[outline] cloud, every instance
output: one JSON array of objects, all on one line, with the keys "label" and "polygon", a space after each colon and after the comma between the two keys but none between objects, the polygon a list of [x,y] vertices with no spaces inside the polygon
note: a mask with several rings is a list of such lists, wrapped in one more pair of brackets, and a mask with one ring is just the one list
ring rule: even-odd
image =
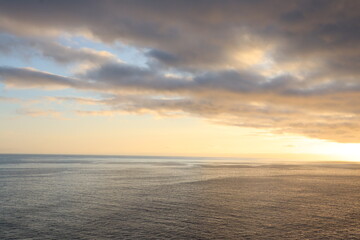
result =
[{"label": "cloud", "polygon": [[[350,87],[340,84],[326,83],[312,87],[293,76],[287,75],[268,78],[251,72],[231,71],[209,72],[200,74],[190,79],[184,77],[170,78],[154,69],[142,68],[121,63],[109,63],[96,68],[90,69],[84,73],[70,78],[54,75],[30,69],[0,68],[0,75],[5,83],[20,87],[69,87],[81,90],[87,90],[110,94],[108,98],[100,99],[73,98],[65,97],[54,99],[58,101],[75,101],[80,104],[87,105],[99,105],[109,109],[98,111],[79,110],[78,113],[84,115],[110,115],[117,112],[138,113],[152,113],[170,116],[175,113],[188,114],[205,118],[213,122],[238,126],[269,129],[278,133],[287,132],[336,141],[347,142],[354,142],[358,141],[356,129],[358,125],[360,108],[352,103],[353,97],[359,95],[358,88]],[[350,94],[356,94],[349,98]]]},{"label": "cloud", "polygon": [[8,31],[35,34],[40,31],[42,35],[56,31],[74,32],[87,34],[106,42],[120,41],[143,47],[151,48],[150,55],[165,63],[188,67],[214,67],[232,65],[234,51],[239,51],[251,47],[258,47],[262,48],[270,44],[274,45],[274,50],[282,54],[295,51],[296,53],[311,54],[314,49],[322,49],[330,53],[329,47],[335,47],[342,50],[349,43],[355,43],[358,38],[358,15],[357,10],[360,4],[355,0],[350,0],[340,2],[332,0],[326,1],[297,1],[285,2],[276,0],[270,1],[198,1],[194,3],[174,1],[156,1],[150,4],[146,1],[74,1],[46,2],[31,1],[27,2],[14,0],[15,1],[1,1],[0,6],[3,25],[10,22],[12,26],[1,27]]},{"label": "cloud", "polygon": [[[0,1],[0,51],[6,53],[17,51],[28,52],[34,51],[41,56],[59,63],[92,63],[80,72],[68,77],[26,68],[0,67],[0,81],[10,87],[71,88],[83,91],[92,91],[107,95],[102,99],[65,98],[60,101],[75,101],[81,105],[101,105],[102,111],[79,109],[78,114],[110,114],[114,112],[140,113],[147,112],[168,115],[173,113],[188,114],[201,117],[216,123],[267,129],[276,132],[292,133],[341,142],[360,142],[359,127],[360,107],[356,103],[360,96],[360,32],[359,1],[353,0],[338,1],[332,0],[267,1],[263,0],[219,1],[115,1],[22,1]],[[146,68],[120,62],[110,53],[84,48],[71,48],[51,41],[62,34],[79,35],[101,41],[110,47],[119,42],[141,49],[148,61]]]},{"label": "cloud", "polygon": [[20,115],[24,115],[34,117],[41,117],[45,116],[46,117],[61,118],[61,113],[57,111],[51,110],[45,110],[21,108],[16,111],[16,113]]},{"label": "cloud", "polygon": [[46,97],[46,100],[50,101],[54,101],[60,103],[64,102],[65,101],[70,101],[75,102],[79,104],[86,105],[98,105],[102,103],[102,101],[97,99],[86,98],[76,97]]},{"label": "cloud", "polygon": [[99,64],[118,60],[114,55],[106,51],[99,51],[87,48],[73,48],[66,46],[60,44],[56,42],[56,39],[40,37],[20,37],[13,35],[5,33],[0,34],[0,52],[7,54],[11,53],[15,53],[21,56],[26,57],[40,55],[44,57],[52,60],[58,63],[64,64],[77,63],[86,63]]},{"label": "cloud", "polygon": [[155,59],[160,62],[163,62],[169,64],[176,64],[177,60],[178,61],[177,57],[169,53],[159,50],[155,49],[151,49],[145,54],[151,58]]},{"label": "cloud", "polygon": [[21,100],[17,98],[7,97],[0,96],[0,102],[7,102],[16,103],[21,102]]},{"label": "cloud", "polygon": [[11,87],[22,88],[34,88],[38,87],[51,89],[62,88],[76,87],[77,84],[72,79],[65,77],[33,69],[27,68],[18,68],[2,66],[0,68],[0,81]]}]

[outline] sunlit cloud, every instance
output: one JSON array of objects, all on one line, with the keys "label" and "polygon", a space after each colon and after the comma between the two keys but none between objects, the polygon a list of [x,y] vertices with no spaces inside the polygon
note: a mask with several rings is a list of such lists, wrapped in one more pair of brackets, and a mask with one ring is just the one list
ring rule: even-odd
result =
[{"label": "sunlit cloud", "polygon": [[[55,63],[59,66],[75,64],[65,76],[42,70],[9,65],[0,67],[0,81],[9,88],[70,89],[83,93],[94,93],[103,96],[95,99],[75,96],[68,97],[50,96],[49,100],[62,104],[70,101],[78,103],[77,115],[103,115],[144,113],[159,114],[163,116],[182,115],[196,116],[218,124],[263,129],[280,134],[290,133],[338,142],[360,142],[359,128],[360,108],[356,101],[360,98],[359,27],[359,1],[301,1],[201,1],[190,3],[179,1],[131,1],[127,2],[107,1],[42,2],[34,1],[20,2],[16,1],[0,1],[0,53],[5,54],[15,54],[30,58],[36,56]],[[54,41],[64,34],[92,39],[114,49],[117,42],[139,49],[146,61],[145,67],[135,62],[125,63],[111,51],[94,49],[90,46],[72,47]],[[99,106],[99,109],[85,109],[90,106]]]},{"label": "sunlit cloud", "polygon": [[33,109],[25,108],[21,108],[16,111],[17,114],[22,115],[34,117],[48,117],[57,118],[61,119],[61,113],[57,111],[51,110]]}]

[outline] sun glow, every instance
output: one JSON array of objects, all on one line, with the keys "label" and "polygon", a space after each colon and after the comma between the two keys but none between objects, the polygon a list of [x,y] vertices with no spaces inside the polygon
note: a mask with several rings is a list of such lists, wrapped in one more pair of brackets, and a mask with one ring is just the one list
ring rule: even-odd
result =
[{"label": "sun glow", "polygon": [[360,162],[360,144],[350,143],[327,143],[326,146],[322,146],[319,150],[318,148],[319,153],[333,157],[340,160],[351,161],[355,161]]}]

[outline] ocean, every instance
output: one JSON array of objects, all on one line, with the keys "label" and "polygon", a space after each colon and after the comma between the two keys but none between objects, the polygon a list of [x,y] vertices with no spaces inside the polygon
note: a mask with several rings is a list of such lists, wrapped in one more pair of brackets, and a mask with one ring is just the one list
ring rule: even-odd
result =
[{"label": "ocean", "polygon": [[360,164],[346,162],[274,162],[264,159],[199,158],[179,157],[121,156],[22,155],[0,155],[0,239],[360,239]]}]

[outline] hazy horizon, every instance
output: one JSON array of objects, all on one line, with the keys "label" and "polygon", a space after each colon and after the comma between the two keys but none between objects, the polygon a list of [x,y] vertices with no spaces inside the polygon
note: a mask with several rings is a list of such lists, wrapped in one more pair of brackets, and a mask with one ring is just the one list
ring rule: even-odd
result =
[{"label": "hazy horizon", "polygon": [[299,163],[303,161],[306,162],[353,162],[355,163],[360,161],[354,158],[347,158],[340,155],[336,156],[332,155],[316,154],[265,154],[267,153],[258,154],[254,153],[250,154],[226,155],[198,155],[194,154],[182,155],[172,155],[150,154],[96,154],[74,153],[0,153],[0,155],[22,155],[45,156],[70,156],[109,157],[132,158],[157,159],[165,159],[169,158],[176,159],[192,159],[225,160],[232,160],[235,162],[238,160],[242,160],[246,159],[251,160],[259,160],[270,163],[279,162],[290,162]]}]

